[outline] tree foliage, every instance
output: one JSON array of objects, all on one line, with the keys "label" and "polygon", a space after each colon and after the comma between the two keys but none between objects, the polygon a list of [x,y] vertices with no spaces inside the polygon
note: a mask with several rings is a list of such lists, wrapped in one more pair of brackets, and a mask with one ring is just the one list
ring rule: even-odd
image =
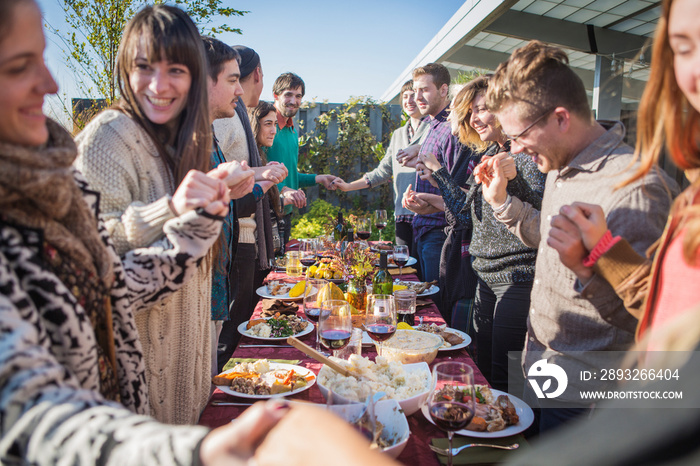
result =
[{"label": "tree foliage", "polygon": [[[130,18],[143,7],[150,4],[165,3],[161,0],[152,1],[138,0],[56,0],[64,11],[68,28],[64,31],[47,23],[48,29],[56,35],[62,43],[64,55],[68,69],[75,75],[78,90],[82,95],[75,97],[105,98],[108,106],[118,98],[118,86],[114,74],[118,49],[120,44],[123,30]],[[240,29],[233,28],[226,24],[214,27],[210,27],[215,17],[229,18],[243,15],[249,12],[221,6],[222,0],[175,0],[168,3],[174,4],[187,11],[203,33],[217,34],[223,32],[241,33]],[[65,109],[68,113],[72,113],[69,109]]]}]

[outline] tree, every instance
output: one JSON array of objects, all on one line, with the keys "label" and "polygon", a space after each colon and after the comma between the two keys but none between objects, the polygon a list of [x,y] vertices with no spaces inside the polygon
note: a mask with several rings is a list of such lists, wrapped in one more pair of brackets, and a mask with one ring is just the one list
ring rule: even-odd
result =
[{"label": "tree", "polygon": [[[103,98],[109,106],[118,96],[118,86],[114,74],[118,49],[124,28],[131,17],[146,4],[165,3],[161,0],[150,1],[140,0],[57,0],[65,13],[69,31],[62,31],[47,23],[48,29],[56,35],[63,43],[67,67],[75,74],[77,86],[83,97]],[[249,12],[221,6],[222,0],[174,0],[173,3],[185,10],[199,26],[201,32],[215,34],[223,32],[241,33],[240,29],[225,24],[215,27],[210,27],[215,16],[226,18],[241,16]],[[72,110],[64,109],[71,115]]]}]

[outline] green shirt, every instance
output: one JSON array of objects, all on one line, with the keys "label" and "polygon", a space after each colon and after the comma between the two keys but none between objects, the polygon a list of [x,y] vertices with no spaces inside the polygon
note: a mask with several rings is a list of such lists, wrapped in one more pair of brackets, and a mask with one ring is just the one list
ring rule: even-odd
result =
[{"label": "green shirt", "polygon": [[[278,130],[275,136],[273,144],[267,151],[267,155],[268,161],[273,161],[281,163],[285,165],[289,172],[287,178],[278,185],[281,192],[284,186],[292,189],[314,186],[316,174],[303,174],[298,172],[298,163],[299,141],[298,134],[293,126],[286,126],[280,130],[278,125]],[[284,209],[285,214],[292,212],[292,205],[287,205]]]}]

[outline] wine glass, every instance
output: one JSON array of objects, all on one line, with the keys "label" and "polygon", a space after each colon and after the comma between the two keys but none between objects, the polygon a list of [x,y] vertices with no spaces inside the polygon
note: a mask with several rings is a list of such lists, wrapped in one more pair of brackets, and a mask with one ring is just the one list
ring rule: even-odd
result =
[{"label": "wine glass", "polygon": [[372,294],[367,297],[367,308],[365,317],[364,330],[367,332],[371,339],[378,343],[378,355],[382,356],[382,343],[393,336],[397,327],[397,316],[394,296],[383,294]]},{"label": "wine glass", "polygon": [[316,262],[317,244],[315,239],[302,239],[300,242],[300,246],[299,250],[300,254],[300,261],[303,266],[307,268],[311,266]]},{"label": "wine glass", "polygon": [[[308,320],[312,322],[316,325],[316,350],[322,352],[320,348],[319,329],[318,323],[322,313],[322,307],[318,301],[318,295],[328,282],[320,279],[307,279],[306,281],[303,300],[304,312]],[[324,317],[328,315],[324,310],[323,312]]]},{"label": "wine glass", "polygon": [[407,245],[396,245],[393,249],[393,259],[395,263],[399,266],[400,270],[399,276],[402,276],[402,267],[406,265],[409,259],[409,253]]},{"label": "wine glass", "polygon": [[365,217],[357,219],[356,231],[356,235],[359,239],[363,241],[367,241],[370,237],[371,233],[371,220]]},{"label": "wine glass", "polygon": [[464,429],[471,421],[475,414],[474,379],[473,369],[464,362],[451,360],[438,363],[432,369],[432,389],[427,401],[428,410],[432,419],[438,428],[447,432],[449,445],[448,450],[448,466],[452,466],[452,443],[454,432]]},{"label": "wine glass", "polygon": [[344,348],[349,343],[352,333],[352,326],[351,309],[348,301],[335,299],[337,300],[327,300],[322,303],[318,329],[320,342],[327,349],[332,351],[335,357],[335,351]]},{"label": "wine glass", "polygon": [[386,227],[387,223],[387,211],[382,209],[378,210],[375,210],[375,225],[379,232],[379,240],[382,241],[382,230]]}]

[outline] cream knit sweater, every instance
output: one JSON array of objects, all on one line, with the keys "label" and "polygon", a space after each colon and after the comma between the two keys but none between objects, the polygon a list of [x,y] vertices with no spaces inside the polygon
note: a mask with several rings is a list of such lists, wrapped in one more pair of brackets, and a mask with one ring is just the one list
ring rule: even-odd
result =
[{"label": "cream knit sweater", "polygon": [[[175,191],[167,166],[157,154],[154,144],[142,128],[128,116],[118,111],[108,110],[98,115],[76,138],[79,153],[75,165],[89,181],[92,188],[101,193],[100,209],[117,251],[121,255],[130,250],[164,241],[163,224],[173,216],[167,201]],[[152,415],[161,422],[173,424],[195,424],[210,395],[210,315],[211,273],[202,264],[192,279],[173,295],[150,308],[136,315],[136,323],[143,349]]]}]

